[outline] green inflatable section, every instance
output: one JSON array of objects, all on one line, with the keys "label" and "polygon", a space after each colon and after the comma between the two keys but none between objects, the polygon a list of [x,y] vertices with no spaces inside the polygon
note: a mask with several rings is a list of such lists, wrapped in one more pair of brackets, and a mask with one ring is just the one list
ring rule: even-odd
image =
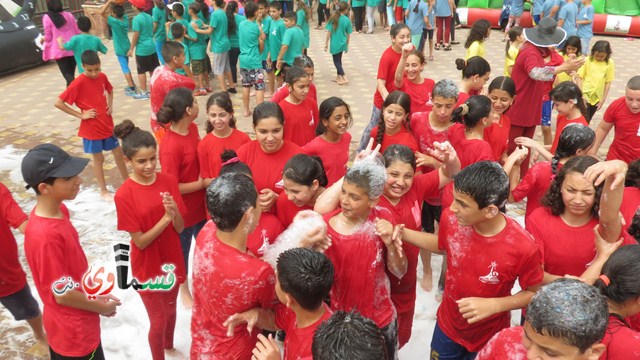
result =
[{"label": "green inflatable section", "polygon": [[[604,14],[635,16],[640,15],[640,0],[593,0],[592,4],[594,7],[595,13]],[[459,7],[478,8],[502,9],[503,0],[459,0]],[[529,10],[531,4],[527,3],[525,5],[525,10]]]},{"label": "green inflatable section", "polygon": [[636,0],[608,0],[604,1],[604,13],[609,14],[622,15],[631,16],[635,16],[640,15],[640,1]]}]

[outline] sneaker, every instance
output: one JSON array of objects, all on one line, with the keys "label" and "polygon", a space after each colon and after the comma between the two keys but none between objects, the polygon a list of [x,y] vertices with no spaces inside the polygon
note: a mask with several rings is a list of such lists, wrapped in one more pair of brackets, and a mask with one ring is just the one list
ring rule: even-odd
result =
[{"label": "sneaker", "polygon": [[128,96],[133,96],[137,94],[137,89],[134,87],[126,87],[124,90],[125,95]]},{"label": "sneaker", "polygon": [[228,88],[228,93],[236,94],[237,92],[238,91],[234,88]]},{"label": "sneaker", "polygon": [[150,96],[148,91],[143,91],[145,92],[141,92],[138,94],[134,94],[133,97],[134,99],[139,100],[149,100]]}]

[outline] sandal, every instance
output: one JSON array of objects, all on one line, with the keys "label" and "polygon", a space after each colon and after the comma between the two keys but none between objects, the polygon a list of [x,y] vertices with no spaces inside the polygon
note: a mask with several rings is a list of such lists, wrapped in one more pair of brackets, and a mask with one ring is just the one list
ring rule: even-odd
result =
[{"label": "sandal", "polygon": [[436,43],[434,47],[435,50],[440,50],[441,43],[440,45],[440,43]]},{"label": "sandal", "polygon": [[444,51],[450,51],[452,50],[450,45],[444,45],[444,48],[443,46]]}]

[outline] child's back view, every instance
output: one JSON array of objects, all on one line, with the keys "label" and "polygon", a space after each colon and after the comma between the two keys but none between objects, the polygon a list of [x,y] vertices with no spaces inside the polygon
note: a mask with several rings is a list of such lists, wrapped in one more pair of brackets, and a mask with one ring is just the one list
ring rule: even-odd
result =
[{"label": "child's back view", "polygon": [[83,53],[88,50],[92,50],[96,52],[107,53],[107,49],[99,38],[88,33],[91,29],[91,22],[89,18],[85,16],[79,16],[77,20],[77,24],[81,34],[72,36],[68,42],[64,43],[62,37],[57,38],[60,49],[65,50],[73,50],[75,60],[77,64],[78,71],[81,75],[84,71],[81,58]]},{"label": "child's back view", "polygon": [[[129,64],[129,58],[127,55],[131,45],[128,35],[129,27],[129,20],[122,5],[114,4],[112,0],[108,0],[100,10],[100,14],[105,17],[113,35],[113,41],[114,51],[121,69],[123,73],[128,86],[125,89],[125,95],[132,96],[136,94],[137,90],[130,71]],[[113,16],[107,14],[109,7],[113,11]]]}]

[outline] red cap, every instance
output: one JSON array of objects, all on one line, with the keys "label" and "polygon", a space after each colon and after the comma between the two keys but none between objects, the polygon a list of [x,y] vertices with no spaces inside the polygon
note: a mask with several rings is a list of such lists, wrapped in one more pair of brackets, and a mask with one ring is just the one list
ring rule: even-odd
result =
[{"label": "red cap", "polygon": [[146,7],[146,3],[145,0],[129,0],[130,3],[137,8],[142,9],[143,9]]}]

